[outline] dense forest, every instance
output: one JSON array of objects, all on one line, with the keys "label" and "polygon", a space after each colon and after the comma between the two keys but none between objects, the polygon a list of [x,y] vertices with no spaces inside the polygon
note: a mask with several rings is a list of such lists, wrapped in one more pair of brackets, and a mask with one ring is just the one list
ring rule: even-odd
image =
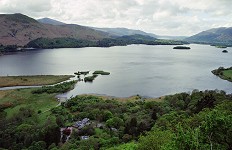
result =
[{"label": "dense forest", "polygon": [[70,47],[74,48],[87,47],[103,47],[120,46],[124,46],[132,44],[136,44],[155,45],[176,45],[189,44],[186,42],[181,41],[165,40],[159,40],[155,38],[148,36],[144,35],[140,35],[136,34],[136,35],[123,36],[114,38],[106,38],[101,40],[95,41],[81,40],[70,38],[58,38],[52,39],[44,38],[40,38],[32,41],[27,44],[27,47],[40,48],[61,48]]},{"label": "dense forest", "polygon": [[[21,107],[17,113],[11,117],[7,117],[6,108],[1,106],[0,119],[0,147],[4,149],[24,149],[35,150],[50,149],[54,150],[59,149],[78,149],[83,150],[96,149],[107,149],[112,150],[131,149],[146,150],[150,149],[159,150],[182,150],[197,149],[201,150],[208,149],[213,149],[228,150],[232,149],[232,95],[219,90],[209,91],[203,91],[195,90],[188,93],[183,93],[167,96],[159,102],[153,101],[149,101],[137,95],[135,101],[119,101],[115,98],[104,98],[97,96],[92,96],[86,95],[73,97],[59,106],[52,108],[49,115],[44,122],[40,122],[39,115],[42,115],[41,111],[36,112],[29,107]],[[73,127],[72,132],[68,130],[64,130],[61,137],[60,127],[72,127],[76,122],[87,118],[90,122],[81,128],[77,128]],[[72,135],[67,142],[65,142],[70,134]],[[37,96],[36,91],[32,95]],[[85,139],[82,138],[84,135]]]}]

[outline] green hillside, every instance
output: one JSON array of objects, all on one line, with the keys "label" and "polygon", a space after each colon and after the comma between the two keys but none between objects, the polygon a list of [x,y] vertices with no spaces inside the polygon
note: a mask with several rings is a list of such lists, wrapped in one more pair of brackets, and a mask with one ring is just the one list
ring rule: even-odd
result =
[{"label": "green hillside", "polygon": [[198,34],[192,36],[185,39],[186,41],[190,42],[207,44],[220,45],[232,46],[231,41],[232,43],[232,27],[227,28],[221,27],[223,28],[218,28],[212,29],[198,33]]}]

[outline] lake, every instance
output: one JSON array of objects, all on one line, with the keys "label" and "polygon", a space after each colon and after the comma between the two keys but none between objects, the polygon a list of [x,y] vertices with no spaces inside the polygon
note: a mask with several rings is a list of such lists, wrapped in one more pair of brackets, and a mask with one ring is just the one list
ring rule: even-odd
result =
[{"label": "lake", "polygon": [[89,71],[102,70],[112,73],[108,76],[100,76],[95,79],[93,83],[87,83],[81,82],[77,83],[75,89],[65,94],[65,95],[70,96],[80,94],[100,94],[121,97],[126,97],[138,94],[142,96],[155,97],[182,92],[192,91],[194,89],[204,90],[209,89],[215,89],[224,90],[228,93],[231,93],[232,89],[232,83],[221,79],[211,73],[211,70],[215,69],[221,66],[226,67],[232,66],[232,48],[227,48],[229,53],[222,53],[222,49],[206,45],[190,44],[191,50],[173,50],[173,46],[155,46],[141,45],[119,46],[107,48],[72,48],[50,49],[22,52],[9,55],[0,56],[0,75],[4,76],[9,75],[35,75],[50,74],[54,75],[67,74],[73,74],[73,72],[91,70]]}]

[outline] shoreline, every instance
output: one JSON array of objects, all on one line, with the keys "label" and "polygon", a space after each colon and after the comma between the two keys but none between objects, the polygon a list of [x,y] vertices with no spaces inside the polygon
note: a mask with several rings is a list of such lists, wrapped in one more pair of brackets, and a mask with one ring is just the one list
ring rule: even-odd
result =
[{"label": "shoreline", "polygon": [[232,67],[228,68],[220,67],[219,68],[211,71],[212,73],[223,80],[225,80],[229,82],[232,82]]},{"label": "shoreline", "polygon": [[121,102],[128,102],[143,101],[153,101],[162,102],[163,100],[166,96],[170,96],[169,95],[165,95],[158,97],[149,97],[137,95],[134,95],[126,97],[120,97],[107,95],[99,94],[81,94],[79,95],[75,95],[78,96],[93,96],[101,98],[104,100],[115,100]]},{"label": "shoreline", "polygon": [[22,75],[24,76],[0,76],[0,89],[3,88],[17,87],[24,86],[39,86],[52,85],[64,82],[65,81],[67,81],[76,76],[72,75],[24,75],[26,76]]},{"label": "shoreline", "polygon": [[96,48],[108,48],[118,46],[122,46],[137,45],[139,44],[144,45],[154,46],[159,45],[174,45],[172,46],[179,45],[188,45],[192,43],[180,43],[184,41],[174,41],[178,43],[163,43],[149,44],[139,43],[135,43],[123,45],[117,45],[101,46],[91,46],[75,47],[62,47],[64,46],[56,47],[52,47],[36,48],[30,47],[32,48],[21,48],[19,51],[18,49],[6,51],[0,51],[0,56],[9,55],[20,52],[36,51],[38,50],[51,49],[66,48],[86,48],[90,47],[91,49],[91,47]]}]

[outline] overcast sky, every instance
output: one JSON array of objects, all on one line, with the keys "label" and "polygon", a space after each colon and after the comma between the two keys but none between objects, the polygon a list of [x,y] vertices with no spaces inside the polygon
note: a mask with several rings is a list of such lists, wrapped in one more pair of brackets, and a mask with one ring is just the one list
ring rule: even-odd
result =
[{"label": "overcast sky", "polygon": [[138,29],[160,35],[178,35],[189,36],[208,29],[218,27],[227,27],[232,26],[232,0],[0,0],[0,13],[22,13],[37,19],[39,18],[48,17],[68,23],[72,23],[89,26],[102,27],[123,27],[135,29]]}]

